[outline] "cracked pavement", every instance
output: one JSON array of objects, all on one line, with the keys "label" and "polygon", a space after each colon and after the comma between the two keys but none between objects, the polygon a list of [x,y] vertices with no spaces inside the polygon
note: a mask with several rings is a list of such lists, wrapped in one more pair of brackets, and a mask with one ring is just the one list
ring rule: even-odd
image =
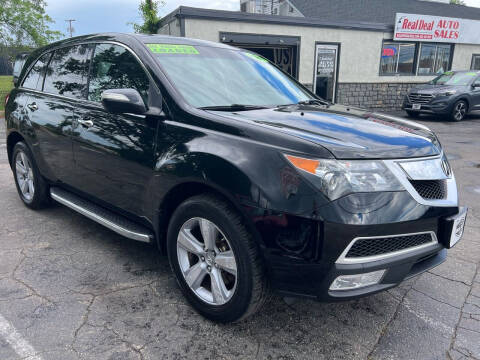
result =
[{"label": "cracked pavement", "polygon": [[[435,130],[451,159],[459,187],[461,202],[470,208],[463,240],[450,251],[446,262],[435,269],[409,280],[389,291],[355,301],[331,304],[302,300],[289,304],[274,295],[259,314],[241,323],[230,325],[218,325],[205,320],[189,307],[177,287],[166,258],[159,255],[151,246],[126,239],[60,205],[36,213],[23,206],[16,192],[6,153],[4,120],[0,123],[0,313],[35,350],[35,355],[44,360],[99,359],[285,359],[480,359],[480,156],[480,116],[472,116],[464,122],[452,123],[425,118],[420,121]],[[32,359],[19,356],[0,334],[0,360]]]}]

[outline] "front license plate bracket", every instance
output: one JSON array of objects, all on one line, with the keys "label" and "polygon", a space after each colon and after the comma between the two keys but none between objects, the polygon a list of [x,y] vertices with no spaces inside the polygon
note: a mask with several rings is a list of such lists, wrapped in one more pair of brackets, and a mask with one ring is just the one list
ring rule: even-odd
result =
[{"label": "front license plate bracket", "polygon": [[460,209],[459,213],[446,219],[448,232],[449,236],[445,244],[446,248],[451,248],[457,244],[463,237],[464,231],[468,210],[466,207]]}]

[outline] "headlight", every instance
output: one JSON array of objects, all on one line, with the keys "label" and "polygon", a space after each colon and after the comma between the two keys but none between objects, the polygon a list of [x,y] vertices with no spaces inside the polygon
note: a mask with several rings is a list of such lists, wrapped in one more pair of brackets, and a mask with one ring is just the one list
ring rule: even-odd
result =
[{"label": "headlight", "polygon": [[322,191],[330,200],[334,200],[351,193],[370,192],[401,191],[405,189],[397,179],[384,164],[382,161],[374,160],[313,160],[289,155],[285,155],[291,164],[300,170],[305,171],[319,177],[321,180]]},{"label": "headlight", "polygon": [[410,179],[415,180],[442,180],[450,178],[452,174],[450,165],[446,157],[432,159],[418,160],[399,162],[400,167],[403,169]]},{"label": "headlight", "polygon": [[437,97],[444,96],[449,96],[453,95],[458,91],[456,90],[451,90],[441,93],[437,93],[436,95]]}]

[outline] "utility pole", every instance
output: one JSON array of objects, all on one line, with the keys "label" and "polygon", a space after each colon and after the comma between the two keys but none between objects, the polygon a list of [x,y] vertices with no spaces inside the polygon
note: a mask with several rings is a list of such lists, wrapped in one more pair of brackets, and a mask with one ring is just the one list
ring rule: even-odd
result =
[{"label": "utility pole", "polygon": [[71,37],[73,36],[73,32],[74,30],[72,26],[72,22],[77,21],[74,19],[66,19],[68,20],[64,20],[69,23],[69,28],[68,30],[70,34],[70,38]]}]

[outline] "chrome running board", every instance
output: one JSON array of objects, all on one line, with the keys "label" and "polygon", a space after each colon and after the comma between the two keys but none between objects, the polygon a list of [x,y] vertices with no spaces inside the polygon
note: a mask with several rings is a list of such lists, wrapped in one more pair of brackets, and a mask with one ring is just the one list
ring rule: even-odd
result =
[{"label": "chrome running board", "polygon": [[122,216],[118,215],[72,193],[57,187],[52,187],[50,190],[51,197],[56,201],[100,224],[121,235],[134,240],[149,243],[155,238],[152,232],[146,228],[131,221]]}]

